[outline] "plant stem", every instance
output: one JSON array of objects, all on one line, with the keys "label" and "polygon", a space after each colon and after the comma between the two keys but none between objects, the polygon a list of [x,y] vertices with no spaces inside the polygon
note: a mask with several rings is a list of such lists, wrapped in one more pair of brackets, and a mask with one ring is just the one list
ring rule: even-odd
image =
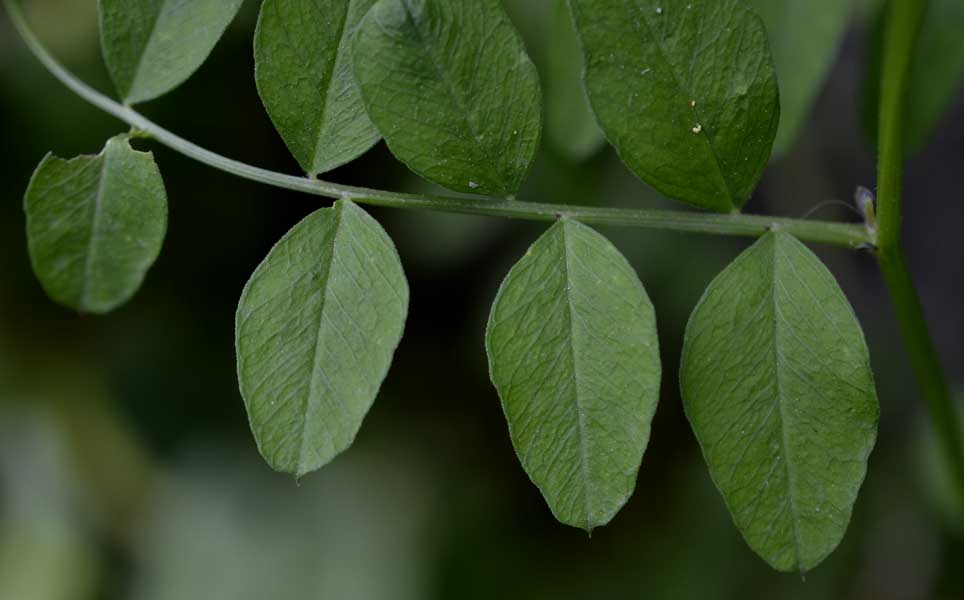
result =
[{"label": "plant stem", "polygon": [[929,331],[923,309],[905,260],[900,233],[902,217],[902,194],[906,112],[906,100],[911,66],[926,6],[926,0],[890,0],[887,10],[883,52],[879,130],[878,197],[878,260],[890,294],[920,391],[927,404],[933,428],[952,476],[960,505],[964,509],[964,439],[948,385]]},{"label": "plant stem", "polygon": [[16,0],[3,0],[14,26],[37,59],[60,81],[79,96],[100,109],[127,123],[141,135],[147,134],[160,143],[186,156],[218,169],[240,177],[277,187],[335,199],[344,198],[363,204],[400,208],[507,217],[537,221],[553,221],[565,216],[589,224],[658,229],[733,236],[760,236],[775,228],[779,228],[805,241],[855,248],[875,244],[874,235],[864,225],[734,214],[717,214],[694,212],[557,205],[478,196],[430,196],[399,193],[342,185],[269,171],[227,158],[200,147],[168,131],[127,106],[122,105],[93,89],[77,78],[56,61],[38,40],[29,27]]}]

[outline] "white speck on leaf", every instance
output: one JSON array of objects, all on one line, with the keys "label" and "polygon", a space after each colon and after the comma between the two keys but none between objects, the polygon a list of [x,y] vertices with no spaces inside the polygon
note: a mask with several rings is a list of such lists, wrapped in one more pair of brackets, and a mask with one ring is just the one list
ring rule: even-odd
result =
[{"label": "white speck on leaf", "polygon": [[701,133],[702,129],[702,125],[700,124],[695,124],[697,125],[692,128],[692,133],[697,134]]}]

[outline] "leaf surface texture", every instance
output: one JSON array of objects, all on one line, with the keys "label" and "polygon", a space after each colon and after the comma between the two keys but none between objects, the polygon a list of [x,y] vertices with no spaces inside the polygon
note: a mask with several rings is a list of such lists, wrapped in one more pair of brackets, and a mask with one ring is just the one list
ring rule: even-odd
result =
[{"label": "leaf surface texture", "polygon": [[691,318],[685,334],[680,380],[685,409],[712,475],[741,533],[753,550],[778,570],[807,571],[821,562],[842,540],[876,437],[879,409],[866,345],[859,323],[834,278],[813,253],[791,235],[779,232],[766,235],[738,258],[712,282]]},{"label": "leaf surface texture", "polygon": [[633,268],[611,243],[597,232],[572,220],[561,220],[542,236],[513,268],[502,285],[491,312],[486,340],[491,376],[501,398],[513,443],[526,472],[542,493],[558,521],[589,530],[608,523],[632,494],[658,400],[661,371],[654,310]]}]

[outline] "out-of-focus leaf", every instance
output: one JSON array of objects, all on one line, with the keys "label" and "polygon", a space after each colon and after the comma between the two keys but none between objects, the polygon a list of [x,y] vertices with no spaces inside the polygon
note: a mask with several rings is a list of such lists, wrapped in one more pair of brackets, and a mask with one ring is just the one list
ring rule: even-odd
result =
[{"label": "out-of-focus leaf", "polygon": [[763,21],[740,0],[571,0],[570,4],[586,58],[586,82],[592,107],[609,140],[632,171],[663,194],[704,208],[727,212],[744,206],[767,164],[779,121],[778,88]]},{"label": "out-of-focus leaf", "polygon": [[123,101],[130,104],[151,100],[168,92],[185,81],[202,65],[240,8],[242,0],[99,0],[102,51],[110,74]]},{"label": "out-of-focus leaf", "polygon": [[188,450],[168,471],[150,499],[141,528],[136,533],[129,598],[140,600],[203,599],[257,600],[306,598],[332,600],[419,600],[431,596],[433,569],[425,543],[445,506],[434,506],[434,482],[411,456],[396,446],[352,454],[327,468],[324,476],[304,482],[297,489],[266,473],[233,447],[221,448],[207,442],[202,449]]},{"label": "out-of-focus leaf", "polygon": [[[103,574],[100,548],[88,538],[89,530],[82,517],[87,507],[84,482],[73,469],[70,447],[62,436],[63,424],[55,421],[47,411],[37,408],[49,398],[31,391],[17,390],[26,397],[0,406],[0,505],[0,598],[14,600],[86,600],[94,597]],[[53,368],[44,371],[50,380],[66,374]]]},{"label": "out-of-focus leaf", "polygon": [[793,144],[832,65],[853,8],[851,0],[810,0],[806,2],[795,0],[751,0],[751,4],[763,19],[767,32],[779,82],[781,123],[774,144],[774,155],[780,155]]},{"label": "out-of-focus leaf", "polygon": [[691,318],[685,336],[680,379],[685,409],[713,478],[748,545],[776,569],[787,571],[813,569],[838,545],[845,532],[875,442],[879,411],[867,347],[858,321],[836,281],[815,255],[788,233],[770,233],[741,255],[710,285]]},{"label": "out-of-focus leaf", "polygon": [[635,272],[614,246],[594,230],[571,220],[561,220],[542,236],[513,268],[500,288],[488,323],[486,343],[492,381],[498,389],[515,449],[524,467],[560,522],[590,530],[609,522],[632,494],[658,400],[661,374],[654,310]]},{"label": "out-of-focus leaf", "polygon": [[162,178],[151,154],[132,150],[126,137],[120,136],[109,140],[101,154],[65,160],[49,155],[40,163],[31,180],[24,201],[29,249],[34,271],[49,296],[58,302],[82,312],[105,314],[128,301],[138,289],[160,252],[167,226],[167,199]]},{"label": "out-of-focus leaf", "polygon": [[333,208],[320,209],[298,224],[277,244],[253,274],[242,295],[237,314],[236,341],[240,386],[253,432],[261,454],[274,469],[300,477],[327,464],[352,443],[386,375],[403,330],[408,308],[408,286],[394,244],[377,222],[354,203],[339,200]]},{"label": "out-of-focus leaf", "polygon": [[592,113],[582,81],[584,62],[578,38],[573,27],[570,13],[565,0],[552,0],[549,8],[550,30],[547,40],[548,44],[545,75],[546,138],[556,152],[573,161],[583,160],[596,152],[604,145],[606,140]]},{"label": "out-of-focus leaf", "polygon": [[380,136],[368,117],[355,84],[352,70],[350,46],[355,28],[376,0],[266,0],[262,5],[255,40],[255,76],[260,95],[274,124],[298,162],[309,175],[314,176],[353,160],[377,142]]},{"label": "out-of-focus leaf", "polygon": [[[961,91],[964,86],[964,44],[961,39],[964,28],[964,3],[959,0],[929,0],[912,66],[911,77],[908,87],[905,147],[910,155],[923,150],[951,103],[961,97]],[[871,26],[871,55],[865,85],[863,123],[873,146],[877,144],[881,67],[880,49],[886,5],[882,5]]]},{"label": "out-of-focus leaf", "polygon": [[[961,502],[955,483],[954,475],[942,449],[936,431],[928,419],[920,425],[918,433],[916,459],[920,481],[922,485],[923,495],[930,503],[940,517],[960,537],[964,537],[964,506]],[[961,425],[964,429],[964,396],[958,391],[955,404]]]},{"label": "out-of-focus leaf", "polygon": [[456,191],[503,196],[515,195],[524,180],[539,144],[541,121],[541,96],[537,72],[499,0],[380,0],[366,16],[354,38],[354,70],[370,117],[397,158],[422,177]]}]

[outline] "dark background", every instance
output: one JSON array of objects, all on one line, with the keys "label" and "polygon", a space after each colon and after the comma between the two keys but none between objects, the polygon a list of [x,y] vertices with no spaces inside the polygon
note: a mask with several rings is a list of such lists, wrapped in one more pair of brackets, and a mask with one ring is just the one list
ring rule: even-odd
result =
[{"label": "dark background", "polygon": [[[610,525],[588,536],[556,522],[514,456],[496,393],[488,380],[482,338],[487,311],[502,277],[544,226],[482,218],[373,210],[398,245],[412,288],[411,316],[393,367],[353,449],[299,485],[264,465],[251,438],[235,377],[233,331],[236,302],[247,278],[277,239],[322,202],[312,198],[232,178],[153,144],[137,143],[154,151],[165,178],[170,202],[170,228],[162,256],[133,302],[108,317],[81,317],[48,301],[29,270],[21,198],[32,170],[49,149],[64,157],[99,151],[105,139],[127,128],[69,94],[27,53],[4,16],[0,20],[0,598],[25,600],[115,598],[321,598],[342,599],[503,598],[964,598],[964,522],[946,509],[941,474],[931,461],[922,409],[879,275],[869,254],[816,247],[852,301],[871,346],[882,410],[879,441],[842,547],[805,578],[774,572],[745,546],[712,484],[682,412],[676,382],[683,325],[706,285],[750,241],[645,231],[603,230],[634,263],[657,309],[664,365],[663,394],[634,497]],[[797,145],[772,165],[747,211],[770,214],[854,220],[849,206],[855,186],[874,184],[874,160],[858,124],[865,55],[865,15],[858,10],[835,67]],[[964,163],[964,98],[958,98],[926,150],[908,164],[905,231],[907,251],[947,371],[953,383],[964,384],[961,295],[964,267],[960,170]],[[260,105],[254,85],[251,40],[258,3],[249,1],[207,64],[183,87],[141,109],[152,119],[204,146],[250,163],[294,174],[298,170]],[[645,188],[606,150],[583,164],[569,164],[547,150],[541,154],[521,199],[555,202],[681,208]],[[94,0],[33,1],[30,18],[39,35],[68,67],[103,91],[112,89],[99,57]],[[379,146],[328,179],[396,190],[427,189]]]}]

